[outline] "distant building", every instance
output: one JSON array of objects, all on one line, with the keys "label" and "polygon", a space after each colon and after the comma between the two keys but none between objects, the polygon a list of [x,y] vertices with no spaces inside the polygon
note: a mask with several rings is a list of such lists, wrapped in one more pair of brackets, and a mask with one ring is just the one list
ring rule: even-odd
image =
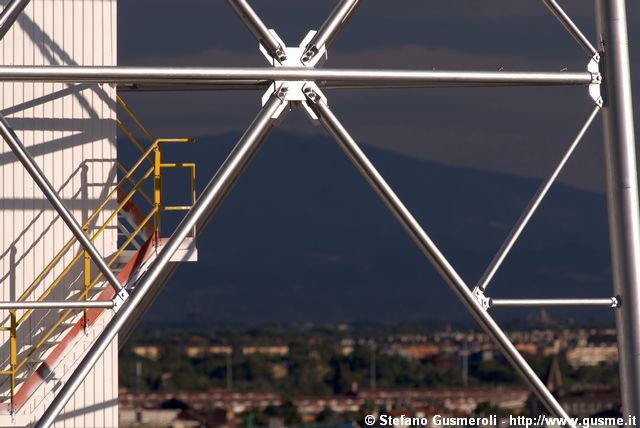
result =
[{"label": "distant building", "polygon": [[146,345],[140,345],[132,348],[132,352],[136,355],[145,358],[155,361],[160,357],[160,350],[158,346]]},{"label": "distant building", "polygon": [[400,356],[407,359],[417,360],[421,360],[437,356],[441,352],[438,345],[426,343],[401,343],[390,345],[387,349],[387,353]]},{"label": "distant building", "polygon": [[273,363],[269,366],[272,378],[277,380],[282,379],[288,376],[288,367],[286,363]]},{"label": "distant building", "polygon": [[289,346],[285,345],[259,345],[255,346],[244,346],[242,349],[242,354],[245,355],[260,354],[264,355],[277,356],[286,356],[289,352]]},{"label": "distant building", "polygon": [[216,345],[212,346],[190,346],[185,348],[185,352],[189,358],[196,358],[203,357],[207,355],[228,355],[232,354],[232,347],[223,345]]},{"label": "distant building", "polygon": [[527,342],[528,343],[522,342],[520,342],[515,344],[516,349],[523,354],[536,355],[537,355],[538,351],[538,347],[535,343]]},{"label": "distant building", "polygon": [[119,425],[125,427],[132,426],[143,427],[147,426],[162,427],[173,427],[178,420],[178,416],[181,410],[175,409],[121,409],[119,412]]},{"label": "distant building", "polygon": [[355,342],[352,338],[348,338],[346,339],[342,339],[339,344],[338,346],[338,350],[340,354],[340,355],[345,356],[351,355],[354,351],[355,347]]},{"label": "distant building", "polygon": [[[373,403],[377,409],[384,409],[385,413],[391,415],[398,409],[407,416],[427,417],[435,414],[457,416],[469,415],[479,403],[487,402],[517,415],[522,410],[529,393],[525,388],[513,388],[429,388],[365,390],[341,396],[303,396],[294,398],[293,403],[305,422],[312,422],[327,408],[338,414],[357,415],[366,402]],[[212,390],[205,392],[155,393],[139,394],[132,394],[122,390],[119,396],[120,422],[122,427],[134,427],[149,426],[150,421],[157,421],[156,426],[176,427],[180,426],[238,426],[247,411],[264,411],[267,407],[283,405],[279,394],[259,392],[235,392],[219,390]],[[194,421],[200,421],[200,425],[196,425]],[[142,420],[148,425],[140,424]]]},{"label": "distant building", "polygon": [[616,345],[604,345],[596,346],[589,344],[585,346],[578,346],[567,350],[565,357],[567,361],[572,367],[589,366],[594,366],[602,363],[611,364],[618,361],[618,349]]}]

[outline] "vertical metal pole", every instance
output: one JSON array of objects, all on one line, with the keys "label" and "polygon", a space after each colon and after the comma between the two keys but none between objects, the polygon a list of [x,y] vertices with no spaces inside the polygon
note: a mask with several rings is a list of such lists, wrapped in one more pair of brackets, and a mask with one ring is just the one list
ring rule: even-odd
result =
[{"label": "vertical metal pole", "polygon": [[130,317],[136,314],[139,304],[154,284],[171,267],[170,259],[194,227],[203,228],[212,217],[248,164],[257,152],[268,133],[276,123],[275,116],[284,102],[283,92],[277,91],[267,102],[234,148],[232,152],[206,187],[196,203],[180,223],[165,246],[143,275],[133,286],[133,292],[114,316],[58,393],[35,427],[40,428],[50,427],[69,400],[114,338]]},{"label": "vertical metal pole", "polygon": [[464,388],[468,388],[469,363],[468,365],[469,359],[469,354],[470,354],[468,345],[468,341],[466,336],[463,343],[462,358],[462,383]]},{"label": "vertical metal pole", "polygon": [[154,218],[154,239],[157,244],[159,238],[160,228],[160,216],[161,194],[161,187],[162,183],[161,174],[161,153],[160,149],[159,144],[156,144],[153,150],[154,152],[154,186],[153,193],[154,211],[155,209]]},{"label": "vertical metal pole", "polygon": [[10,368],[11,372],[10,381],[11,411],[13,411],[15,393],[17,358],[17,330],[18,326],[17,321],[16,311],[12,310],[10,314]]},{"label": "vertical metal pole", "polygon": [[[88,297],[89,290],[91,286],[91,262],[90,257],[86,250],[83,251],[84,264],[83,289],[84,289],[83,298],[84,301],[87,301],[89,296]],[[87,319],[87,309],[83,309],[83,328],[86,330],[88,326]],[[88,226],[83,226],[83,231],[89,236]]]},{"label": "vertical metal pole", "polygon": [[232,391],[232,351],[226,353],[226,388],[228,392]]},{"label": "vertical metal pole", "polygon": [[370,343],[370,389],[375,391],[376,387],[376,378],[377,374],[376,363],[376,343],[373,339]]},{"label": "vertical metal pole", "polygon": [[142,364],[140,361],[136,361],[135,368],[135,390],[137,394],[141,394],[141,384],[142,368]]},{"label": "vertical metal pole", "polygon": [[603,81],[605,86],[603,117],[604,143],[607,177],[607,196],[614,291],[621,297],[621,307],[616,312],[623,411],[626,415],[636,416],[640,414],[640,222],[633,114],[627,32],[626,5],[624,0],[596,0],[596,21],[599,47],[604,64]]}]

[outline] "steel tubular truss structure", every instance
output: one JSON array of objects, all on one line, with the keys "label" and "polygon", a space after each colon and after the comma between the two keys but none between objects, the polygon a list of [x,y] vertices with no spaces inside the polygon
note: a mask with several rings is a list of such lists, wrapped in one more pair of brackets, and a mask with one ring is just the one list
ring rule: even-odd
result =
[{"label": "steel tubular truss structure", "polygon": [[[586,53],[587,69],[582,72],[505,72],[338,69],[320,68],[330,46],[359,5],[360,0],[340,0],[318,31],[311,31],[297,47],[289,47],[261,19],[246,0],[227,0],[257,41],[270,66],[261,68],[41,67],[0,66],[0,81],[25,82],[110,83],[122,90],[172,90],[265,89],[262,108],[145,273],[131,284],[121,284],[22,144],[6,120],[0,116],[0,134],[116,292],[115,299],[105,302],[0,302],[0,309],[80,308],[98,307],[114,309],[113,317],[66,383],[62,386],[36,426],[47,427],[51,425],[112,340],[131,319],[139,318],[142,304],[157,292],[174,268],[168,262],[192,229],[205,227],[272,130],[291,108],[303,108],[311,119],[320,124],[336,142],[449,286],[551,413],[562,418],[569,416],[517,350],[490,314],[489,309],[502,306],[602,306],[614,308],[618,327],[623,408],[625,415],[639,415],[640,408],[640,225],[627,40],[625,0],[595,0],[598,40],[593,45],[555,0],[542,1]],[[474,288],[465,283],[331,110],[322,89],[358,88],[489,87],[578,85],[586,88],[593,108],[554,170],[541,186]],[[614,292],[615,296],[598,299],[493,299],[486,296],[488,286],[563,168],[600,111],[603,115]],[[11,0],[0,16],[0,37],[4,36],[30,0]]]}]

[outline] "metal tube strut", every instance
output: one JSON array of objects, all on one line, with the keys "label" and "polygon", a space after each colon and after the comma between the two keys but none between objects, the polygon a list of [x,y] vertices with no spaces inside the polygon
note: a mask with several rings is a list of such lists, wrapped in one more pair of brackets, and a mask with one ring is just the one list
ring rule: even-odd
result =
[{"label": "metal tube strut", "polygon": [[556,416],[568,418],[567,414],[555,398],[541,381],[493,319],[474,297],[468,287],[419,224],[368,159],[328,107],[314,92],[307,93],[312,107],[319,118],[319,121],[340,146],[366,180],[376,192],[394,216],[398,220],[434,267],[443,278],[469,311],[492,337],[507,358],[524,379],[528,383],[544,405]]},{"label": "metal tube strut", "polygon": [[[119,83],[115,85],[119,92],[180,92],[203,91],[249,91],[253,90],[266,91],[272,85],[271,81],[261,80],[256,80],[252,81],[246,80],[241,80],[233,84],[226,81],[216,83],[212,81],[203,84],[193,83],[168,83],[158,84],[136,83]],[[418,83],[388,83],[383,86],[375,83],[371,85],[361,84],[356,81],[332,81],[329,83],[325,81],[321,81],[316,83],[319,88],[331,90],[336,89],[384,89],[437,88],[453,88],[476,87],[478,84],[444,83],[433,83],[431,84],[422,82]],[[505,84],[492,85],[498,87],[523,86],[516,84]]]},{"label": "metal tube strut", "polygon": [[640,416],[640,327],[640,251],[640,213],[638,201],[638,184],[630,71],[627,31],[626,5],[624,0],[596,0],[596,26],[598,34],[598,44],[604,64],[604,100],[603,117],[604,147],[606,166],[608,214],[614,293],[621,297],[621,308],[616,313],[619,352],[622,405],[624,415]]},{"label": "metal tube strut", "polygon": [[0,302],[0,310],[43,309],[78,309],[101,308],[114,308],[114,302],[110,300],[104,301],[44,301],[28,302],[24,301],[14,302]]},{"label": "metal tube strut", "polygon": [[279,41],[271,33],[267,27],[246,0],[228,0],[228,2],[249,30],[269,53],[273,57],[280,62],[286,60],[286,54],[284,48]]},{"label": "metal tube strut", "polygon": [[178,226],[167,243],[142,277],[134,283],[132,293],[112,319],[67,381],[58,393],[37,424],[37,428],[49,428],[56,418],[121,328],[131,316],[135,315],[139,304],[158,278],[171,268],[170,259],[195,226],[200,230],[207,224],[264,141],[267,135],[275,124],[274,116],[285,102],[281,93],[276,91],[267,102],[241,138],[221,167],[208,184],[199,198]]},{"label": "metal tube strut", "polygon": [[360,0],[341,0],[336,6],[309,43],[306,48],[301,59],[305,64],[318,54],[320,48],[324,45],[327,49],[332,42],[351,16],[359,4]]},{"label": "metal tube strut", "polygon": [[581,31],[555,0],[543,0],[544,3],[551,12],[578,43],[590,58],[599,54],[596,49],[591,43],[585,35]]},{"label": "metal tube strut", "polygon": [[484,292],[514,245],[553,184],[594,120],[600,110],[600,106],[596,106],[589,116],[551,175],[543,182],[521,216],[516,223],[478,282],[476,288]]},{"label": "metal tube strut", "polygon": [[556,306],[569,306],[592,307],[608,307],[615,308],[619,306],[619,300],[615,297],[608,298],[560,299],[489,299],[489,307],[533,307]]},{"label": "metal tube strut", "polygon": [[87,252],[100,271],[105,277],[109,284],[118,292],[122,291],[122,287],[116,277],[89,238],[83,231],[82,227],[71,213],[65,206],[63,202],[35,161],[27,151],[20,141],[18,137],[4,117],[0,114],[0,134],[26,170],[30,175],[81,245]]},{"label": "metal tube strut", "polygon": [[30,0],[14,0],[7,4],[0,14],[0,40],[3,39],[6,34],[26,7],[29,4]]},{"label": "metal tube strut", "polygon": [[5,66],[0,68],[0,81],[11,81],[77,83],[98,83],[131,84],[142,83],[165,84],[188,83],[221,85],[228,82],[235,87],[244,81],[253,86],[260,82],[281,81],[314,81],[321,85],[329,85],[333,82],[354,86],[377,87],[395,87],[446,86],[463,84],[467,86],[524,86],[589,85],[597,81],[597,76],[589,72],[517,72],[495,71],[372,70],[360,69],[318,69],[299,67],[195,68],[157,67],[79,66]]}]

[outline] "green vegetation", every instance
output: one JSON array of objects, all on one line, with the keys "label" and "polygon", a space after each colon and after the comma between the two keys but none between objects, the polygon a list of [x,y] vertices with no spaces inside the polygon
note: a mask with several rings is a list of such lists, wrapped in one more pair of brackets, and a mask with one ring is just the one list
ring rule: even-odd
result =
[{"label": "green vegetation", "polygon": [[[284,396],[347,394],[370,386],[372,381],[380,388],[461,387],[463,383],[461,348],[459,344],[451,343],[437,355],[419,359],[411,359],[398,355],[387,345],[401,334],[409,335],[418,334],[429,335],[429,331],[409,327],[404,331],[400,328],[344,327],[326,328],[267,326],[259,328],[235,327],[208,331],[152,330],[136,335],[120,352],[120,384],[132,391],[199,391],[228,388],[227,370],[230,364],[232,375],[232,389],[238,391],[260,391],[280,393]],[[523,385],[519,377],[505,360],[496,353],[494,358],[483,358],[481,353],[469,355],[468,386],[501,384],[512,385]],[[561,371],[566,385],[574,383],[617,384],[617,366],[612,364],[589,367],[571,368],[560,358]],[[223,353],[202,353],[190,358],[186,352],[187,347],[200,347],[204,349],[213,346],[232,346],[233,352],[230,357]],[[269,355],[259,352],[250,354],[241,352],[244,346],[286,346],[287,351],[281,355]],[[546,376],[552,358],[540,356],[526,358],[542,377]],[[134,353],[134,348],[146,345],[156,347],[159,354],[152,359]],[[350,346],[340,346],[344,339],[352,340]],[[375,368],[375,379],[371,378],[372,364]],[[370,343],[377,343],[374,352]],[[331,420],[331,414],[326,414],[327,420]],[[255,414],[254,419],[263,416]]]}]

